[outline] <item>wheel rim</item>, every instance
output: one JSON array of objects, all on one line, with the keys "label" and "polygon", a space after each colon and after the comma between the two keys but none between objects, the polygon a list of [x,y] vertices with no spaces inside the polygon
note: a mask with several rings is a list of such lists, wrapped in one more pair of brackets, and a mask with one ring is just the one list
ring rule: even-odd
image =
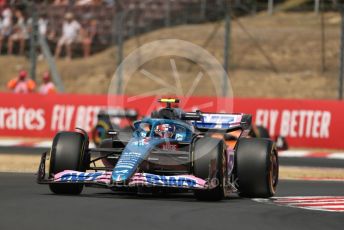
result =
[{"label": "wheel rim", "polygon": [[270,170],[269,172],[270,186],[271,191],[274,195],[278,181],[278,162],[277,155],[274,153],[273,153],[270,158]]},{"label": "wheel rim", "polygon": [[[226,160],[227,162],[226,155],[226,150],[225,150],[222,155],[222,174],[223,172],[222,179],[222,188],[224,196],[226,196],[227,191],[226,190],[226,185],[227,173]],[[225,149],[227,148],[225,147],[224,147]]]}]

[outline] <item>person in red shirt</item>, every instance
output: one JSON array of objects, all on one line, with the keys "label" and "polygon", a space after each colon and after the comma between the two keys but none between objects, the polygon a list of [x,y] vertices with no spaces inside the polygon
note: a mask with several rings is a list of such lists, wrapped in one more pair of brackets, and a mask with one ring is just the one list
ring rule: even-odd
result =
[{"label": "person in red shirt", "polygon": [[8,89],[15,93],[30,93],[35,91],[36,85],[34,81],[28,77],[28,75],[26,71],[25,70],[21,70],[18,77],[15,78],[9,81],[7,85]]},{"label": "person in red shirt", "polygon": [[40,87],[39,89],[39,93],[42,94],[46,95],[49,94],[56,93],[56,88],[54,84],[51,80],[51,77],[49,72],[48,71],[43,74],[43,82]]}]

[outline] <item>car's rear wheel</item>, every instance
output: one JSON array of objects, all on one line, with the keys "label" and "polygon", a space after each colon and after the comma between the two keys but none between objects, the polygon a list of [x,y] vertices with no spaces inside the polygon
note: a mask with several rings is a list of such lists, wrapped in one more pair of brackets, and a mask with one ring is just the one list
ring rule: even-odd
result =
[{"label": "car's rear wheel", "polygon": [[270,135],[268,129],[264,128],[266,127],[261,126],[257,126],[256,129],[256,133],[258,138],[270,138]]},{"label": "car's rear wheel", "polygon": [[273,142],[269,139],[252,138],[243,138],[238,141],[235,153],[235,159],[237,183],[239,188],[239,195],[245,197],[267,198],[273,196],[275,193],[278,182],[279,166],[277,152]]},{"label": "car's rear wheel", "polygon": [[[49,173],[50,179],[56,174],[65,170],[71,170],[84,172],[86,171],[88,158],[85,154],[85,150],[87,147],[87,141],[86,137],[82,134],[77,132],[59,132],[55,137],[53,141],[53,145],[51,150],[50,163]],[[63,184],[53,183],[49,185],[50,189],[53,193],[60,194],[80,194],[83,189],[83,184]]]},{"label": "car's rear wheel", "polygon": [[224,198],[225,191],[224,187],[225,183],[224,181],[226,169],[225,168],[225,146],[223,140],[216,139],[207,137],[196,140],[194,148],[194,158],[193,167],[194,175],[197,177],[208,181],[208,184],[214,186],[210,189],[204,190],[195,190],[194,194],[197,199],[200,200],[218,201]]},{"label": "car's rear wheel", "polygon": [[269,132],[265,127],[261,126],[254,126],[256,127],[252,127],[249,134],[251,137],[258,138],[270,138],[270,136]]}]

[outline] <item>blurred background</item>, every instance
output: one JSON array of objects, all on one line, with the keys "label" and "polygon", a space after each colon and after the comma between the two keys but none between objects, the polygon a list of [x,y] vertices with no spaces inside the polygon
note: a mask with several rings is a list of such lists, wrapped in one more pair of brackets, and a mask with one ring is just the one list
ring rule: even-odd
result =
[{"label": "blurred background", "polygon": [[[11,91],[6,84],[22,70],[26,70],[28,75],[39,85],[42,81],[45,71],[51,71],[58,92],[62,93],[103,94],[107,93],[109,83],[119,63],[134,49],[148,42],[166,38],[174,38],[189,41],[203,47],[220,61],[228,72],[235,96],[244,97],[335,99],[339,97],[340,30],[341,26],[341,18],[338,5],[335,1],[325,0],[234,0],[230,1],[220,0],[84,0],[26,1],[2,0],[0,5],[1,19],[0,91]],[[64,40],[63,25],[68,17],[77,24],[72,30],[70,53],[63,44],[58,50],[59,40]],[[183,61],[178,64],[179,70],[185,79],[189,80],[196,76],[198,69],[193,67],[193,63]],[[167,75],[163,72],[170,66],[163,58],[147,64],[146,68],[160,76]],[[133,94],[149,86],[144,82],[137,81],[126,93]],[[210,95],[212,90],[207,91],[205,86],[205,90],[196,90],[194,95]]]}]

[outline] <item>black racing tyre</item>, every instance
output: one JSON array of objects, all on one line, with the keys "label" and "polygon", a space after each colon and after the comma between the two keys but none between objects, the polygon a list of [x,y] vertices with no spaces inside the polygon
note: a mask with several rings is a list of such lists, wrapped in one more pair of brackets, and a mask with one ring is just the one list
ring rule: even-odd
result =
[{"label": "black racing tyre", "polygon": [[212,189],[204,190],[195,190],[194,194],[197,200],[214,201],[218,201],[224,198],[224,186],[225,166],[225,157],[224,153],[225,149],[224,141],[208,137],[198,139],[195,143],[193,157],[194,161],[193,166],[194,175],[197,177],[208,181],[208,183],[215,183],[216,187]]},{"label": "black racing tyre", "polygon": [[257,126],[256,129],[256,137],[261,138],[270,138],[270,136],[269,132],[265,127],[261,126]]},{"label": "black racing tyre", "polygon": [[[74,132],[60,132],[55,136],[51,150],[50,163],[49,174],[51,178],[53,175],[65,170],[72,170],[84,172],[86,171],[88,160],[87,156],[85,156],[85,152],[87,141],[84,135],[80,133]],[[49,185],[50,189],[53,193],[60,194],[72,194],[76,195],[81,193],[83,189],[83,184],[61,184],[53,183]]]},{"label": "black racing tyre", "polygon": [[238,141],[235,152],[235,167],[238,187],[240,196],[244,197],[267,198],[272,196],[275,194],[278,181],[279,168],[277,152],[273,142],[269,139],[253,138],[243,138]]}]

